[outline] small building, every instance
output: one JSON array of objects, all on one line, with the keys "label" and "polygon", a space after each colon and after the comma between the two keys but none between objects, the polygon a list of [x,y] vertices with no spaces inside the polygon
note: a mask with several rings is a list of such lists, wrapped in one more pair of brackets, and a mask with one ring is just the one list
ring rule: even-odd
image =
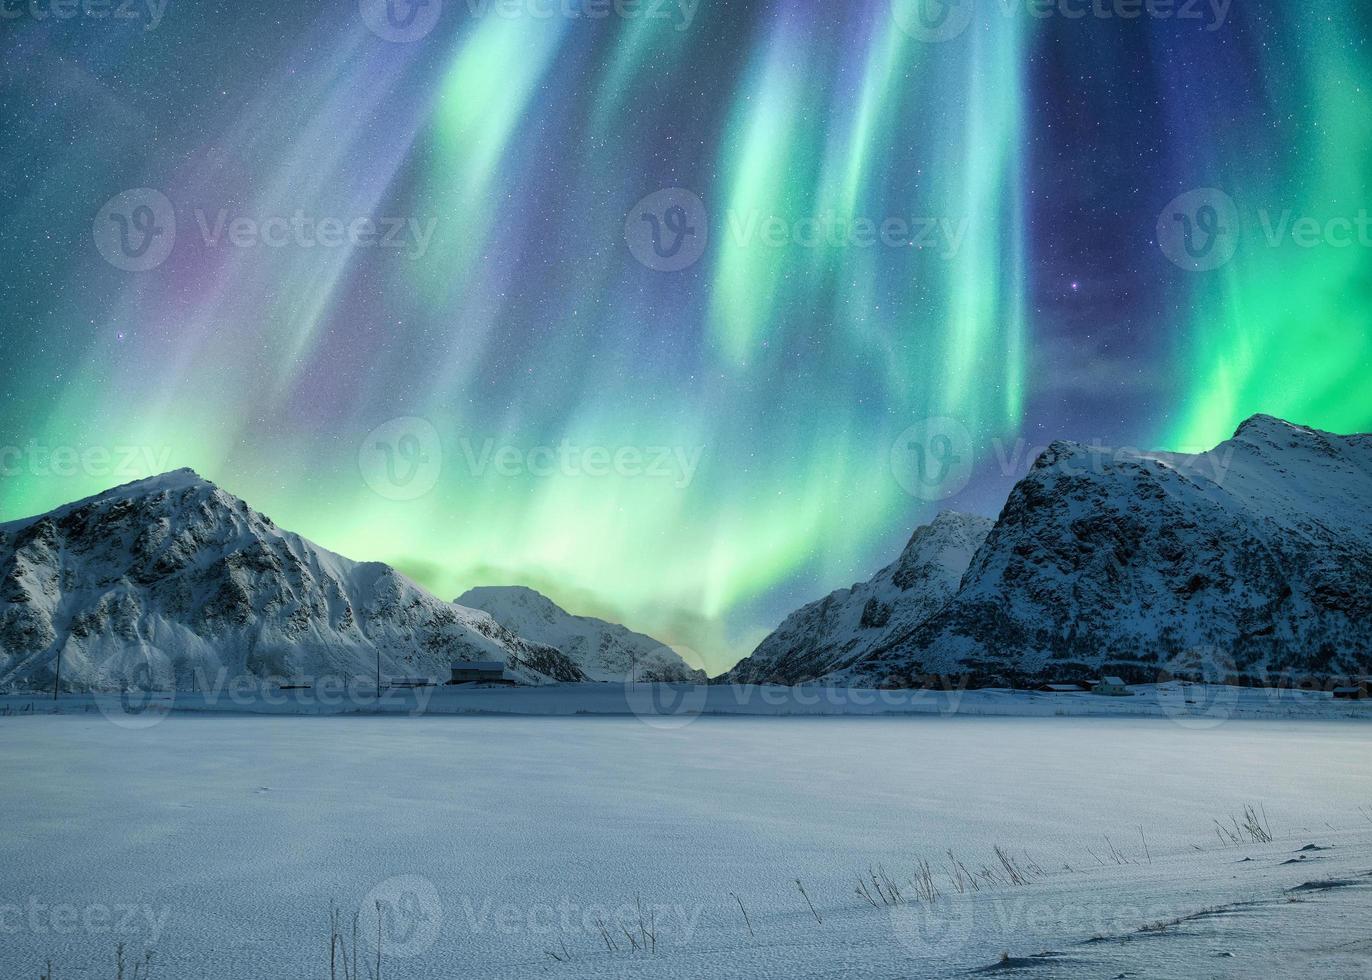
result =
[{"label": "small building", "polygon": [[1091,691],[1094,695],[1107,696],[1127,696],[1131,694],[1124,680],[1116,676],[1110,675],[1102,678],[1092,686]]},{"label": "small building", "polygon": [[513,684],[517,682],[506,674],[506,665],[499,661],[473,661],[453,664],[451,668],[451,678],[448,684],[481,683]]},{"label": "small building", "polygon": [[1039,692],[1054,694],[1083,693],[1086,689],[1080,684],[1068,682],[1050,682],[1039,685],[1035,690]]},{"label": "small building", "polygon": [[1356,684],[1337,687],[1332,691],[1334,699],[1357,700],[1364,700],[1370,698],[1369,687],[1369,682],[1363,681]]}]

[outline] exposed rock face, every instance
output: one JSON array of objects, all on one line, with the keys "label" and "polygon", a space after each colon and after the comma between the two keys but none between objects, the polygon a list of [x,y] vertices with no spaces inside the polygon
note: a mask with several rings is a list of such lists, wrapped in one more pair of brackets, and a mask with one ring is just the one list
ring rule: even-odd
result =
[{"label": "exposed rock face", "polygon": [[1055,442],[1016,487],[953,597],[941,611],[874,650],[856,670],[872,679],[955,672],[1015,681],[1114,673],[1134,681],[1155,681],[1162,671],[1217,680],[1279,681],[1283,675],[1316,681],[1372,671],[1372,435],[1335,435],[1256,415],[1214,450],[1199,455],[1117,452]]},{"label": "exposed rock face", "polygon": [[898,560],[881,570],[871,579],[837,591],[794,612],[745,659],[728,672],[727,679],[734,682],[793,684],[845,671],[897,637],[903,636],[936,612],[952,597],[966,568],[991,527],[990,518],[943,511],[931,524],[917,528]]},{"label": "exposed rock face", "polygon": [[485,611],[501,624],[523,637],[558,649],[593,680],[621,682],[630,676],[631,669],[639,681],[705,682],[706,674],[692,668],[670,647],[653,638],[598,618],[572,615],[536,590],[519,586],[490,586],[470,589],[456,600],[457,604]]},{"label": "exposed rock face", "polygon": [[383,676],[420,675],[446,680],[451,663],[463,660],[501,660],[527,680],[583,680],[584,674],[559,651],[520,638],[484,613],[442,602],[385,564],[353,562],[282,529],[243,502],[185,469],[121,487],[37,517],[0,525],[0,688],[48,688],[61,650],[61,681],[64,689],[118,689],[129,685],[183,689],[217,676],[373,676],[379,651]]}]

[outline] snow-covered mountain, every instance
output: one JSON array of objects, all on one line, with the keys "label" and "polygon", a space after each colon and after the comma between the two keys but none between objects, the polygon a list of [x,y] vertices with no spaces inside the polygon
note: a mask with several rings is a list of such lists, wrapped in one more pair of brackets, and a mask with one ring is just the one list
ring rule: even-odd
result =
[{"label": "snow-covered mountain", "polygon": [[1215,680],[1231,676],[1273,681],[1283,674],[1320,679],[1372,672],[1372,435],[1339,436],[1259,415],[1243,423],[1232,437],[1208,453],[1119,452],[1056,441],[1014,488],[999,518],[973,559],[955,596],[937,614],[873,651],[856,670],[872,680],[933,673],[963,673],[1012,680],[1114,673],[1136,681],[1156,680],[1161,670]]},{"label": "snow-covered mountain", "polygon": [[705,682],[706,674],[692,668],[670,647],[653,638],[598,618],[571,614],[537,591],[521,586],[490,586],[470,589],[456,600],[456,604],[486,611],[498,622],[524,638],[556,648],[577,665],[591,680],[620,682],[630,676],[631,668],[639,681]]},{"label": "snow-covered mountain", "polygon": [[904,635],[938,611],[954,593],[966,568],[994,522],[985,517],[946,511],[915,531],[899,558],[866,581],[835,592],[794,612],[749,655],[728,673],[727,680],[739,683],[797,683],[848,669],[879,648]]},{"label": "snow-covered mountain", "polygon": [[273,677],[373,676],[378,650],[383,676],[418,675],[445,679],[453,661],[498,660],[529,681],[585,679],[581,671],[559,651],[521,638],[484,613],[443,602],[385,564],[353,562],[284,530],[243,502],[186,469],[119,487],[37,517],[0,524],[0,689],[50,687],[60,650],[63,689],[117,689],[127,685],[188,688],[196,679],[249,675]]}]

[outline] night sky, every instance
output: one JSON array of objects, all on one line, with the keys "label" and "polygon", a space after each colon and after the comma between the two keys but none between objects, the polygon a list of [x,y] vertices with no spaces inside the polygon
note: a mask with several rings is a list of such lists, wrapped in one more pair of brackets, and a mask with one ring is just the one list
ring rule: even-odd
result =
[{"label": "night sky", "polygon": [[447,599],[476,584],[530,584],[576,612],[605,615],[677,645],[713,672],[728,666],[796,605],[873,573],[942,507],[996,514],[1012,484],[1051,439],[1194,451],[1211,447],[1255,411],[1341,432],[1372,430],[1372,14],[1364,0],[1177,0],[962,1],[685,3],[488,0],[334,4],[140,0],[105,18],[78,2],[69,17],[6,0],[0,20],[0,257],[0,520],[20,517],[162,470],[189,465],[288,527],[355,559],[390,561]]}]

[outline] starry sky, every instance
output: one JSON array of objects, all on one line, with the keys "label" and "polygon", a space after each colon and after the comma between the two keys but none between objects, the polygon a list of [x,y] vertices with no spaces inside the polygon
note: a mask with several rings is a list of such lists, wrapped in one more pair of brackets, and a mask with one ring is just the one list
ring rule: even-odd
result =
[{"label": "starry sky", "polygon": [[309,3],[142,1],[54,16],[47,0],[0,10],[0,258],[0,520],[16,518],[162,470],[189,465],[288,527],[354,559],[390,561],[447,599],[478,584],[527,584],[578,612],[605,616],[658,636],[713,672],[727,668],[795,606],[865,577],[896,556],[913,528],[944,507],[995,515],[1010,487],[1051,439],[1182,450],[1209,449],[1255,411],[1341,432],[1372,430],[1372,14],[1364,0],[1177,0],[854,0],[643,0],[409,0]]}]

